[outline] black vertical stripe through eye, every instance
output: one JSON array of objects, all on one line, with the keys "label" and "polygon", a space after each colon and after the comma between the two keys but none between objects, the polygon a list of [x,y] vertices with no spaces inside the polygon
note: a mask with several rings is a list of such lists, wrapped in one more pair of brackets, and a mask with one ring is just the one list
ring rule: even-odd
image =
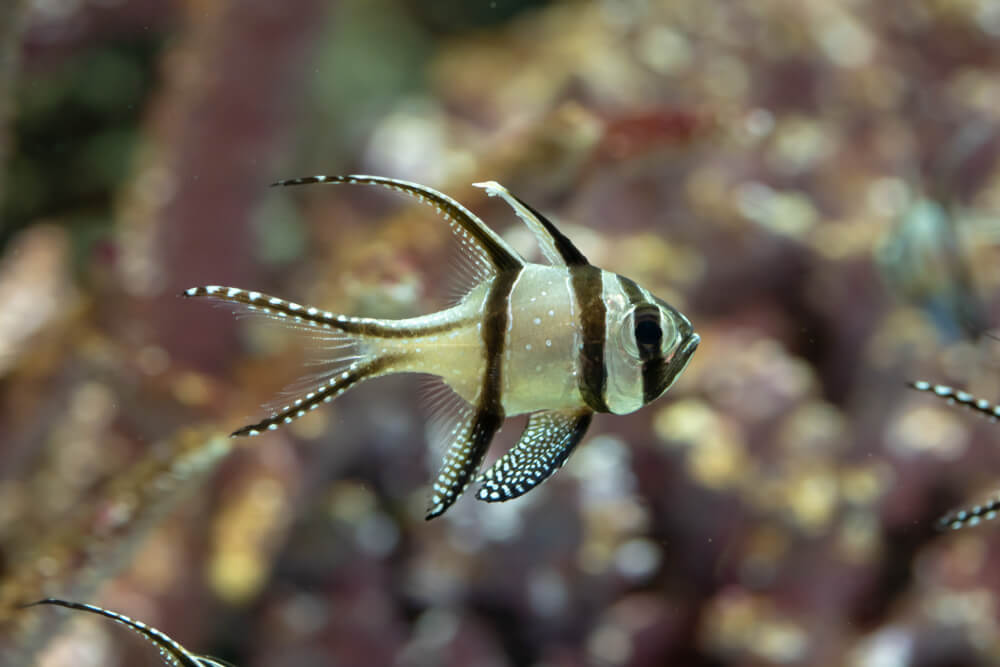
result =
[{"label": "black vertical stripe through eye", "polygon": [[640,352],[640,356],[644,361],[653,358],[659,354],[663,334],[658,311],[654,310],[640,310],[635,313],[634,320],[634,336]]},{"label": "black vertical stripe through eye", "polygon": [[651,318],[647,318],[636,321],[635,330],[635,335],[637,343],[643,347],[650,347],[659,346],[662,339],[662,331],[658,321]]}]

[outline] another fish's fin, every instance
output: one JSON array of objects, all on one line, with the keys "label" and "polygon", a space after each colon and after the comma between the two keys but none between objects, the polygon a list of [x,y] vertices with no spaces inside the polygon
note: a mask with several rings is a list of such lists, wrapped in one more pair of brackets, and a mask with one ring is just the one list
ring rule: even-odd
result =
[{"label": "another fish's fin", "polygon": [[254,436],[266,430],[274,430],[297,419],[325,402],[329,402],[361,381],[392,372],[397,358],[391,355],[375,354],[379,347],[371,342],[380,338],[398,337],[402,332],[390,322],[378,319],[350,317],[301,305],[257,292],[222,286],[207,286],[188,289],[182,295],[186,297],[207,298],[230,307],[240,316],[260,316],[287,328],[306,333],[301,339],[308,355],[307,363],[318,369],[282,392],[282,398],[266,406],[271,414],[268,418],[235,431],[232,436]]},{"label": "another fish's fin", "polygon": [[[957,404],[970,409],[983,415],[995,423],[1000,418],[1000,406],[983,399],[978,398],[967,392],[955,389],[949,386],[931,383],[926,381],[916,381],[907,383],[910,387],[920,391],[932,393],[952,404]],[[1000,510],[1000,495],[984,503],[975,505],[949,513],[938,520],[938,527],[943,530],[949,529],[954,530],[975,526],[982,522],[996,519]]]},{"label": "another fish's fin", "polygon": [[454,409],[445,408],[432,425],[447,444],[443,464],[434,482],[431,501],[425,518],[429,520],[441,515],[455,502],[474,478],[481,466],[487,450],[495,434],[500,430],[504,416],[486,410],[478,409],[463,401],[461,405]]},{"label": "another fish's fin", "polygon": [[288,186],[318,183],[329,184],[349,184],[378,185],[402,192],[432,206],[446,219],[465,252],[469,255],[478,279],[483,280],[501,271],[519,269],[525,264],[525,260],[479,218],[458,202],[444,194],[429,187],[407,181],[367,175],[324,176],[323,175],[278,181],[273,186]]},{"label": "another fish's fin", "polygon": [[93,605],[52,598],[47,598],[24,606],[28,607],[38,605],[53,605],[75,610],[80,610],[103,616],[127,627],[141,636],[157,648],[164,662],[175,667],[234,667],[231,663],[221,660],[191,653],[180,644],[164,633],[152,627],[121,614]]},{"label": "another fish's fin", "polygon": [[917,390],[931,393],[951,403],[956,403],[975,411],[995,422],[1000,418],[1000,407],[984,399],[980,399],[967,392],[955,389],[948,386],[921,381],[909,382],[909,386]]},{"label": "another fish's fin", "polygon": [[1000,495],[984,503],[971,506],[964,509],[952,512],[938,520],[938,527],[942,530],[957,530],[967,527],[973,527],[984,521],[988,521],[997,518],[1000,512]]},{"label": "another fish's fin", "polygon": [[511,193],[503,186],[495,181],[473,183],[474,187],[484,188],[489,196],[498,196],[508,203],[517,215],[526,224],[536,237],[543,254],[552,265],[588,265],[589,261],[566,236],[561,233],[555,225],[538,211]]},{"label": "another fish's fin", "polygon": [[547,479],[564,464],[573,450],[579,443],[590,425],[593,414],[588,408],[581,410],[545,411],[532,414],[519,442],[476,480],[484,483],[477,494],[477,498],[489,502],[506,501],[522,495]]}]

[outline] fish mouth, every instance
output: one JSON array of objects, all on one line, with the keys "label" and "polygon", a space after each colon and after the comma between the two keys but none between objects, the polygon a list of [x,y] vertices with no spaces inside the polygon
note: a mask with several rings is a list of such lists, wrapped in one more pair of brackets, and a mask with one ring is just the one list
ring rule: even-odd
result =
[{"label": "fish mouth", "polygon": [[669,358],[648,362],[643,367],[643,394],[644,402],[648,403],[663,395],[670,388],[685,369],[700,341],[699,335],[693,332],[685,338],[677,349]]},{"label": "fish mouth", "polygon": [[684,371],[700,342],[700,336],[696,333],[692,332],[684,341],[668,362],[667,375],[670,379],[671,383]]}]

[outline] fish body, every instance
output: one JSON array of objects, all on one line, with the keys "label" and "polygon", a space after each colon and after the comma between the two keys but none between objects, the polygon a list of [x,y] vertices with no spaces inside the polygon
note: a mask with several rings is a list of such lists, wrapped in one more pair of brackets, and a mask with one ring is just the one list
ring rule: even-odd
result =
[{"label": "fish body", "polygon": [[47,598],[25,606],[50,605],[59,606],[74,610],[84,611],[105,617],[127,627],[155,646],[158,650],[165,663],[173,667],[235,667],[230,663],[219,659],[192,653],[166,634],[157,629],[119,613],[94,605],[53,598]]},{"label": "fish body", "polygon": [[901,300],[924,309],[946,340],[977,339],[989,329],[987,313],[983,302],[975,287],[970,262],[959,235],[963,219],[952,214],[940,203],[921,197],[903,214],[875,252],[876,264],[889,287]]},{"label": "fish body", "polygon": [[442,514],[476,477],[490,443],[506,417],[530,412],[529,422],[517,445],[477,479],[484,483],[476,497],[488,501],[509,500],[530,490],[560,467],[583,436],[595,412],[629,414],[663,394],[684,369],[700,340],[685,316],[626,277],[594,267],[550,221],[495,182],[475,184],[507,202],[535,234],[548,264],[529,263],[472,213],[442,193],[414,183],[373,176],[321,176],[282,182],[278,184],[343,183],[378,185],[399,190],[435,207],[446,219],[461,244],[474,280],[455,306],[424,316],[399,320],[349,317],[239,288],[216,286],[190,288],[183,295],[216,299],[245,312],[266,316],[322,337],[331,351],[330,368],[296,399],[274,411],[269,418],[236,431],[233,435],[255,435],[288,423],[336,397],[360,381],[392,373],[412,372],[435,375],[458,397],[441,414],[441,435],[448,443],[444,464],[437,478],[427,519]]}]

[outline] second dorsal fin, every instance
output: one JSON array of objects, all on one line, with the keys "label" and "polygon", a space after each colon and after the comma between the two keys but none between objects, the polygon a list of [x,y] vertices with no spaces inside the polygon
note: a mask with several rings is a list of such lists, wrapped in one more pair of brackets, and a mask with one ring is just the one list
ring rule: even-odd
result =
[{"label": "second dorsal fin", "polygon": [[470,255],[479,278],[484,279],[502,271],[520,269],[525,263],[524,259],[478,217],[454,199],[432,188],[407,181],[377,176],[355,175],[327,176],[320,175],[277,181],[273,186],[289,186],[309,184],[348,184],[377,185],[402,192],[434,207],[447,221],[462,246],[462,251]]}]

